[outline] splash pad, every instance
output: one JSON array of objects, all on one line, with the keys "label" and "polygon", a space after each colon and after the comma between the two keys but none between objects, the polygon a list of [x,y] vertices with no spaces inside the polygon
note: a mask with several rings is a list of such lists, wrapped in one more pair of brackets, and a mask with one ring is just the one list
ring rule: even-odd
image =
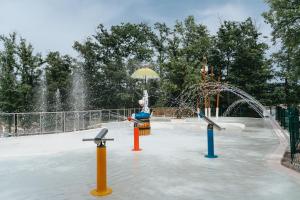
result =
[{"label": "splash pad", "polygon": [[[115,191],[105,199],[109,199],[210,199],[279,199],[283,198],[291,199],[300,197],[298,177],[279,165],[279,155],[274,150],[278,149],[279,142],[267,120],[250,118],[224,118],[214,119],[221,126],[227,128],[221,132],[216,129],[216,154],[221,156],[217,159],[204,159],[207,150],[206,137],[206,123],[200,123],[196,117],[188,119],[172,119],[168,122],[161,122],[157,119],[152,121],[152,132],[151,136],[139,138],[144,151],[136,153],[132,152],[133,127],[127,122],[116,122],[102,124],[109,129],[109,137],[115,138],[114,142],[109,143],[107,151],[107,184]],[[1,189],[0,198],[9,200],[46,198],[51,199],[95,199],[88,193],[96,184],[95,178],[96,174],[95,145],[91,142],[82,142],[82,138],[94,138],[101,129],[96,129],[72,133],[64,133],[52,135],[42,135],[22,137],[5,138],[1,142],[0,169],[1,180],[0,185]]]},{"label": "splash pad", "polygon": [[[189,109],[193,118],[187,119],[171,119],[167,122],[153,120],[151,137],[142,137],[138,142],[144,149],[140,152],[132,152],[133,128],[129,123],[124,121],[104,124],[110,131],[110,136],[116,139],[107,152],[108,183],[115,191],[106,199],[229,199],[280,199],[299,198],[300,194],[298,190],[300,183],[299,175],[292,174],[281,167],[279,162],[285,147],[284,138],[277,137],[279,133],[264,106],[247,93],[231,85],[211,82],[206,82],[188,87],[180,96],[180,109]],[[75,133],[65,133],[54,135],[40,135],[24,137],[3,138],[1,147],[0,164],[2,181],[0,187],[4,192],[0,194],[1,199],[34,199],[45,197],[49,199],[94,199],[87,193],[95,184],[95,174],[96,170],[94,145],[80,142],[84,138],[95,138],[100,129],[87,130]],[[255,110],[263,118],[259,119],[247,118],[218,118],[217,113],[215,118],[210,119],[205,115],[212,116],[209,108],[203,117],[211,125],[213,121],[217,126],[227,128],[223,131],[216,130],[216,154],[213,147],[214,143],[207,142],[206,129],[207,123],[195,117],[199,112],[194,100],[201,96],[205,99],[209,95],[218,94],[223,91],[227,91],[235,94]],[[106,179],[96,179],[101,184],[91,193],[97,195],[110,194],[111,190],[106,187]],[[103,158],[104,153],[102,145],[97,156]],[[207,131],[208,139],[213,137],[210,126]],[[109,116],[116,116],[122,120],[127,119],[114,113],[109,113]],[[217,155],[223,155],[216,159],[203,159],[204,155],[213,158]],[[134,142],[134,149],[139,150],[139,145]],[[240,103],[236,103],[231,106],[233,108]],[[103,164],[103,160],[96,163]],[[140,135],[135,133],[135,138]],[[23,182],[27,183],[24,188]]]}]

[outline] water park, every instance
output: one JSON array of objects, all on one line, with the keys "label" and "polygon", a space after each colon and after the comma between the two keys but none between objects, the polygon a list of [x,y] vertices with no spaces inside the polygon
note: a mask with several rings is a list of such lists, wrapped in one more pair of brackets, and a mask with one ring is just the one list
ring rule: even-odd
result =
[{"label": "water park", "polygon": [[[278,108],[266,108],[253,97],[240,89],[220,82],[204,81],[200,84],[192,86],[178,97],[180,104],[179,108],[150,108],[148,98],[148,91],[143,89],[143,96],[137,103],[141,108],[74,112],[35,113],[13,114],[17,122],[12,124],[16,130],[16,135],[5,135],[9,128],[3,127],[0,149],[1,180],[1,199],[37,199],[45,195],[49,199],[94,199],[93,196],[104,196],[109,195],[109,199],[218,199],[280,199],[285,198],[287,193],[296,199],[300,196],[298,188],[300,181],[298,172],[285,168],[281,162],[289,144],[289,136],[278,121]],[[221,92],[230,92],[240,97],[223,112],[223,116],[219,116],[218,107],[212,112],[209,101],[213,98],[220,98]],[[261,118],[241,117],[228,117],[229,113],[242,102],[248,104]],[[149,79],[158,79],[159,77],[153,70],[143,67],[132,74],[132,78]],[[26,129],[18,125],[24,123],[24,119],[31,120],[32,128]],[[202,73],[203,78],[211,75],[206,69],[208,64],[204,63]],[[34,119],[40,122],[36,126]],[[235,191],[227,195],[227,191]],[[79,106],[83,102],[76,102]],[[51,132],[48,127],[53,127]]]},{"label": "water park", "polygon": [[[174,200],[192,199],[219,200],[246,199],[265,200],[300,199],[300,87],[299,52],[300,43],[297,39],[300,3],[285,0],[245,1],[227,0],[217,5],[205,1],[201,4],[189,0],[184,3],[174,1],[171,5],[165,2],[153,4],[147,0],[142,3],[117,1],[113,3],[74,1],[74,6],[66,1],[55,4],[47,0],[39,3],[0,3],[0,13],[16,9],[16,14],[26,12],[26,18],[18,17],[22,25],[10,18],[0,29],[0,199],[11,200],[69,200],[107,199],[112,200],[153,199]],[[181,21],[173,18],[182,18],[181,13],[194,13]],[[23,32],[33,43],[29,42],[18,33]],[[256,18],[264,24],[261,29],[256,23]],[[41,32],[33,34],[36,24]],[[158,16],[166,16],[166,23]],[[156,13],[150,15],[145,8]],[[56,9],[56,17],[51,14]],[[95,32],[91,34],[91,26]]]}]

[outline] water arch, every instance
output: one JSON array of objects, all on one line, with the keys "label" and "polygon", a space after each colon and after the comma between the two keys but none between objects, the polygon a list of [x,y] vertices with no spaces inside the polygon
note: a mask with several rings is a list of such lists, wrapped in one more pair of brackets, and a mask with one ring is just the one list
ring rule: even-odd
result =
[{"label": "water arch", "polygon": [[[200,84],[195,84],[189,87],[182,92],[177,99],[182,107],[195,108],[196,108],[195,104],[195,100],[199,97],[204,98],[207,96],[215,95],[218,93],[225,92],[229,92],[237,96],[242,99],[241,100],[240,102],[245,102],[263,118],[265,117],[269,117],[269,114],[265,107],[257,100],[252,96],[246,92],[236,87],[229,84],[223,84],[216,82],[210,82],[206,83]],[[237,101],[237,103],[232,105],[232,107],[237,105],[238,103]]]}]

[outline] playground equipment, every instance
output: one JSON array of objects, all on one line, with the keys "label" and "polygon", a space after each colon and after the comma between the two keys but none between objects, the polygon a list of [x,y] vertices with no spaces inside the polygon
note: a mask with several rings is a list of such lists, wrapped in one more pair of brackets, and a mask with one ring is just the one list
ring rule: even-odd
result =
[{"label": "playground equipment", "polygon": [[140,106],[142,107],[142,111],[133,115],[132,117],[136,119],[140,120],[144,123],[141,123],[137,125],[139,129],[139,135],[150,135],[151,126],[150,123],[150,110],[148,106],[148,93],[146,89],[147,87],[147,80],[150,79],[159,79],[159,75],[154,71],[146,66],[135,71],[131,76],[132,78],[136,79],[140,79],[145,80],[145,88],[143,91],[143,98],[140,100],[139,101]]},{"label": "playground equipment", "polygon": [[[205,57],[203,57],[203,64],[201,70],[202,85],[203,84],[204,84],[212,82],[216,82],[220,83],[221,79],[220,73],[221,74],[220,68],[219,67],[218,74],[219,74],[217,82],[215,79],[214,69],[212,65],[210,68],[210,72],[209,74],[209,69],[207,63],[207,58]],[[204,108],[205,116],[210,117],[211,117],[211,96],[210,98],[209,90],[206,89],[203,91],[204,95]],[[216,118],[220,117],[219,116],[219,105],[220,93],[219,88],[217,88],[216,103]],[[199,109],[200,111],[200,97],[198,97],[197,100],[197,110]]]},{"label": "playground equipment", "polygon": [[142,122],[140,121],[130,117],[128,117],[128,121],[133,121],[134,123],[134,149],[133,147],[132,151],[140,151],[143,150],[139,148],[139,129],[138,124],[139,124]]},{"label": "playground equipment", "polygon": [[211,124],[219,130],[224,130],[226,129],[222,127],[217,124],[209,118],[202,114],[203,113],[199,113],[197,114],[201,117],[199,118],[203,118],[208,124]]},{"label": "playground equipment", "polygon": [[135,126],[134,127],[134,149],[133,147],[132,151],[140,151],[143,149],[140,149],[139,144],[139,128]]},{"label": "playground equipment", "polygon": [[142,106],[142,111],[134,114],[133,113],[132,118],[139,120],[141,123],[134,124],[139,128],[139,135],[150,135],[151,126],[150,123],[150,110],[148,106],[148,95],[147,90],[144,90],[143,93],[143,97],[140,101],[139,99],[139,105]]},{"label": "playground equipment", "polygon": [[147,90],[144,90],[143,93],[143,98],[140,100],[139,101],[140,106],[142,106],[142,111],[138,113],[135,114],[135,118],[140,120],[143,123],[138,123],[137,126],[139,129],[139,135],[150,135],[151,131],[150,133],[151,128],[150,121],[150,110],[148,106],[148,94]]},{"label": "playground equipment", "polygon": [[210,158],[217,158],[218,156],[214,154],[214,134],[213,129],[215,126],[218,130],[222,130],[226,129],[219,126],[219,125],[214,122],[209,118],[199,112],[198,115],[199,116],[205,120],[208,124],[207,129],[207,136],[208,152],[206,156],[205,154],[205,157]]},{"label": "playground equipment", "polygon": [[107,187],[107,171],[106,166],[107,168],[106,159],[106,141],[112,141],[115,139],[111,138],[104,138],[108,131],[108,129],[104,128],[103,128],[95,138],[85,139],[81,140],[84,141],[94,141],[97,146],[97,175],[96,182],[97,180],[97,185],[96,189],[90,190],[90,194],[94,196],[104,196],[108,195],[112,193],[112,189]]},{"label": "playground equipment", "polygon": [[[237,96],[243,100],[238,101],[230,106],[230,110],[234,109],[240,102],[246,103],[254,110],[263,118],[267,118],[271,115],[262,104],[253,97],[244,91],[234,86],[230,85],[226,83],[221,83],[221,70],[220,66],[216,71],[213,66],[207,66],[207,58],[203,57],[201,72],[201,80],[202,80],[199,84],[195,84],[190,86],[184,90],[178,98],[179,102],[186,107],[195,108],[195,98],[197,101],[196,110],[199,111],[201,110],[201,104],[204,104],[204,112],[206,117],[211,117],[211,101],[213,96],[217,96],[215,100],[216,104],[215,109],[216,107],[216,119],[219,115],[220,93],[223,92],[229,92]],[[215,78],[215,74],[218,70],[218,76],[217,81]]]},{"label": "playground equipment", "polygon": [[211,124],[209,123],[207,127],[207,138],[208,148],[208,152],[206,156],[205,154],[205,157],[210,158],[217,158],[218,156],[214,154],[214,137],[213,128],[213,124]]},{"label": "playground equipment", "polygon": [[151,134],[151,128],[150,119],[148,118],[149,119],[145,118],[147,119],[140,119],[141,123],[139,123],[138,122],[137,127],[139,130],[139,134],[140,136],[149,135]]}]

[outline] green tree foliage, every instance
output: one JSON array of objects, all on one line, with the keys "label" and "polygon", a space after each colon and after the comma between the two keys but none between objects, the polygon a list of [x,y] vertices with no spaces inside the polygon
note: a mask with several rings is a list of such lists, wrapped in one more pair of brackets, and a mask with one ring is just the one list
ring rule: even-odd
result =
[{"label": "green tree foliage", "polygon": [[201,63],[203,56],[207,55],[211,41],[206,26],[196,23],[194,17],[188,16],[183,22],[177,21],[173,28],[168,28],[165,24],[157,23],[155,25],[155,30],[159,31],[156,36],[152,38],[153,46],[158,59],[156,61],[157,65],[160,65],[159,70],[161,78],[161,85],[162,93],[160,101],[168,105],[175,105],[173,101],[180,93],[183,89],[200,81],[200,73]]},{"label": "green tree foliage", "polygon": [[[73,109],[71,96],[72,90],[72,73],[76,70],[81,73],[85,81],[86,109],[114,108],[137,107],[137,100],[141,98],[144,87],[143,80],[134,80],[129,76],[140,67],[146,65],[159,73],[160,81],[149,81],[146,86],[150,91],[150,105],[167,106],[178,105],[174,101],[183,90],[201,81],[201,69],[203,57],[208,57],[208,66],[214,66],[215,74],[221,73],[224,81],[231,83],[255,96],[264,103],[269,104],[272,97],[268,96],[274,85],[269,87],[268,81],[271,77],[270,64],[265,55],[267,45],[260,41],[260,35],[251,19],[240,22],[224,21],[216,35],[210,35],[206,26],[196,22],[194,17],[190,16],[182,21],[177,21],[173,26],[169,26],[164,23],[155,23],[153,27],[143,23],[136,24],[132,23],[124,23],[106,28],[100,24],[97,28],[95,33],[82,42],[75,42],[73,46],[79,55],[78,61],[67,55],[62,55],[58,52],[50,52],[44,58],[39,54],[35,54],[32,46],[23,39],[18,40],[15,33],[8,36],[1,36],[0,63],[0,110],[6,112],[25,112],[37,110],[36,106],[40,91],[41,74],[45,71],[47,90],[47,110],[52,111]],[[280,60],[278,55],[278,63],[286,63]],[[297,62],[293,59],[291,66]],[[58,97],[61,104],[57,105]]]},{"label": "green tree foliage", "polygon": [[266,0],[270,8],[268,12],[262,13],[268,23],[270,23],[273,29],[272,33],[274,41],[280,39],[285,46],[294,47],[298,48],[300,43],[300,37],[299,39],[300,31],[300,27],[299,23],[300,19],[300,0]]},{"label": "green tree foliage", "polygon": [[264,103],[269,103],[268,85],[267,81],[271,79],[271,65],[264,55],[267,48],[267,45],[259,40],[260,33],[257,30],[250,17],[248,19],[243,22],[239,22],[225,21],[221,26],[214,40],[214,48],[216,49],[211,50],[212,56],[212,63],[222,68],[224,75],[224,80],[244,90]]},{"label": "green tree foliage", "polygon": [[43,62],[41,55],[39,54],[34,55],[32,45],[26,43],[26,40],[21,38],[20,44],[17,49],[17,54],[19,58],[19,62],[17,73],[20,79],[18,88],[20,96],[19,110],[23,112],[31,112],[35,110],[38,96],[37,97],[39,85],[41,72],[41,66]]},{"label": "green tree foliage", "polygon": [[133,24],[128,23],[115,26],[112,26],[110,30],[105,29],[103,25],[99,25],[95,35],[89,38],[83,43],[75,42],[74,47],[80,54],[83,59],[82,65],[88,90],[87,93],[87,97],[89,109],[92,109],[104,107],[111,108],[132,106],[132,100],[137,98],[131,96],[136,94],[131,91],[135,82],[131,81],[130,78],[131,73],[136,69],[136,65],[132,65],[133,62],[137,62],[141,64],[144,61],[149,61],[152,55],[152,51],[150,47],[149,37],[151,30],[146,24]]},{"label": "green tree foliage", "polygon": [[284,80],[285,102],[287,104],[295,103],[299,103],[299,99],[300,93],[299,94],[300,66],[300,4],[300,0],[266,0],[270,8],[268,12],[262,13],[267,23],[269,23],[273,29],[272,33],[274,42],[275,44],[278,40],[281,45],[281,49],[273,55],[274,62],[279,70],[278,76],[280,80]]},{"label": "green tree foliage", "polygon": [[27,43],[25,39],[21,38],[19,42],[18,42],[16,33],[13,33],[8,36],[1,36],[0,39],[3,45],[3,49],[0,53],[0,64],[1,68],[0,89],[0,106],[2,111],[7,112],[29,112],[34,110],[37,101],[37,97],[36,95],[41,72],[40,68],[43,63],[42,59],[40,54],[34,54],[32,45]]},{"label": "green tree foliage", "polygon": [[66,55],[62,55],[58,52],[50,52],[46,58],[46,71],[47,95],[47,107],[48,111],[57,111],[57,104],[56,93],[59,92],[60,101],[62,110],[70,110],[72,106],[71,105],[72,102],[69,102],[71,87],[71,74],[73,66],[74,61],[70,56]]},{"label": "green tree foliage", "polygon": [[1,51],[0,58],[1,67],[0,84],[0,103],[1,111],[4,112],[17,112],[18,110],[18,106],[20,102],[19,96],[20,96],[17,89],[18,83],[17,84],[16,72],[18,68],[18,64],[16,58],[17,49],[16,38],[16,34],[15,33],[11,34],[7,37],[5,36],[1,36],[0,39],[3,45],[3,50]]},{"label": "green tree foliage", "polygon": [[299,79],[294,75],[298,72],[296,72],[296,68],[292,66],[295,59],[293,58],[292,57],[292,52],[291,52],[287,49],[283,47],[282,49],[277,52],[273,54],[273,61],[278,67],[276,73],[276,77],[278,77],[280,82],[284,81],[283,86],[279,86],[283,89],[284,93],[284,97],[281,103],[290,104],[297,104],[299,101],[298,96],[299,98],[300,94],[296,89],[300,87],[297,84]]},{"label": "green tree foliage", "polygon": [[213,37],[209,35],[206,26],[196,23],[194,17],[190,16],[183,21],[177,21],[173,27],[169,27],[163,23],[155,23],[153,32],[149,26],[142,24],[122,24],[118,26],[112,26],[110,30],[105,29],[103,25],[99,26],[95,35],[89,38],[83,43],[75,42],[74,47],[80,54],[82,59],[82,65],[87,83],[88,93],[88,104],[91,109],[102,107],[125,107],[134,105],[134,103],[141,94],[136,92],[138,87],[135,81],[130,78],[130,74],[144,62],[150,63],[159,74],[161,78],[159,83],[153,82],[148,85],[154,89],[151,103],[158,105],[176,105],[175,98],[186,88],[201,81],[200,75],[201,63],[204,56],[208,56],[209,63],[215,66],[217,72],[219,67],[224,75],[226,81],[239,87],[267,103],[268,98],[268,85],[267,81],[271,78],[270,64],[264,55],[267,48],[266,44],[259,41],[260,34],[257,30],[250,18],[243,22],[224,22],[216,36]]}]

